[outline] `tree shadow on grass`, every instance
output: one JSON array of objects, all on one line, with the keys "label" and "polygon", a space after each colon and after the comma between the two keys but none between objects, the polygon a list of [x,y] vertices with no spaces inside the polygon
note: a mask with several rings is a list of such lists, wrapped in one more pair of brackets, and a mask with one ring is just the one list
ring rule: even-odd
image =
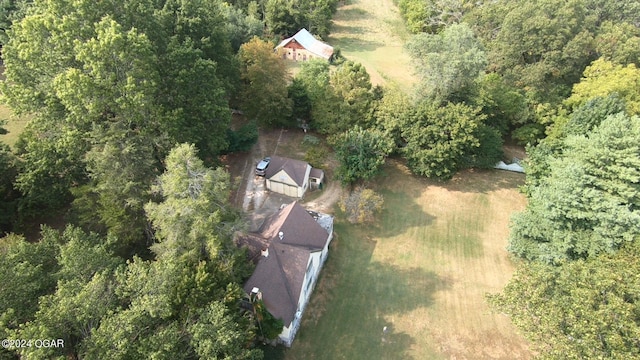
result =
[{"label": "tree shadow on grass", "polygon": [[[338,12],[334,20],[354,21],[366,19],[373,16],[366,10],[362,8],[356,7],[347,7],[343,6],[338,8]],[[334,32],[336,31],[331,31]]]},{"label": "tree shadow on grass", "polygon": [[382,212],[378,218],[377,231],[377,235],[384,237],[392,237],[406,232],[408,228],[426,226],[432,224],[436,217],[425,212],[419,204],[414,200],[421,194],[412,194],[409,190],[405,189],[397,191],[384,189],[380,191],[384,198],[384,207]]},{"label": "tree shadow on grass", "polygon": [[441,185],[451,191],[456,191],[468,193],[485,193],[503,189],[515,189],[525,184],[525,175],[520,173],[494,169],[465,169],[460,171],[450,180]]},{"label": "tree shadow on grass", "polygon": [[328,43],[335,47],[339,47],[342,51],[354,53],[370,51],[374,51],[385,44],[383,42],[367,40],[354,37],[350,37],[331,37],[328,39]]},{"label": "tree shadow on grass", "polygon": [[[394,323],[397,319],[416,309],[432,306],[435,294],[450,287],[451,281],[435,273],[418,267],[408,269],[386,263],[371,260],[377,242],[368,238],[367,231],[357,227],[338,224],[330,255],[311,300],[304,313],[302,326],[291,349],[269,349],[265,359],[411,359],[410,351],[416,340],[410,335],[397,329]],[[425,320],[416,318],[416,322]]]},{"label": "tree shadow on grass", "polygon": [[363,28],[365,27],[349,25],[333,24],[331,27],[332,33],[337,34],[365,34],[367,33],[367,29]]}]

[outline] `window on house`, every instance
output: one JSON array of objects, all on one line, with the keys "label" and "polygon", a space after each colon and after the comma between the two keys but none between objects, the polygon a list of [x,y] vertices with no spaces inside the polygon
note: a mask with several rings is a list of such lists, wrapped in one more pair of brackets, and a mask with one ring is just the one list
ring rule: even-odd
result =
[{"label": "window on house", "polygon": [[306,275],[307,281],[305,292],[309,292],[311,284],[312,284],[311,275],[313,269],[313,265],[314,265],[313,259],[311,259],[311,260],[306,271]]}]

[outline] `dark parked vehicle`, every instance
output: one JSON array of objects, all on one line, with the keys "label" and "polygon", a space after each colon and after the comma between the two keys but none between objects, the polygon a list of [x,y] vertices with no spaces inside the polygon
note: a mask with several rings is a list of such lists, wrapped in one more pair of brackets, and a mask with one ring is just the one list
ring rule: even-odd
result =
[{"label": "dark parked vehicle", "polygon": [[271,158],[270,157],[266,157],[260,161],[257,165],[256,167],[255,174],[259,176],[265,176],[265,172],[270,162]]}]

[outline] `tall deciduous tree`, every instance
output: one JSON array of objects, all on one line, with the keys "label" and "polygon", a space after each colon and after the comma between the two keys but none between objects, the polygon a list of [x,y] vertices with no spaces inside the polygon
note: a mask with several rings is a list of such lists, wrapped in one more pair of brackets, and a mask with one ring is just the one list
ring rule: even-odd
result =
[{"label": "tall deciduous tree", "polygon": [[501,294],[492,296],[490,301],[498,310],[511,316],[512,320],[533,343],[533,348],[541,359],[630,359],[640,357],[640,275],[640,249],[637,244],[629,244],[626,248],[615,254],[600,255],[591,259],[567,263],[557,268],[534,262],[521,264],[514,276]]},{"label": "tall deciduous tree", "polygon": [[38,307],[38,297],[55,292],[56,279],[54,275],[60,268],[56,260],[59,250],[57,239],[53,234],[53,230],[44,228],[43,237],[38,243],[29,243],[23,237],[11,234],[0,239],[0,254],[3,259],[0,263],[0,327],[0,337],[9,338],[8,332],[18,329],[21,324],[33,320]]},{"label": "tall deciduous tree", "polygon": [[447,26],[461,22],[465,13],[474,6],[470,1],[464,0],[429,0],[425,1],[409,0],[401,0],[398,5],[401,13],[405,19],[410,30],[414,33],[426,32],[429,33],[437,33]]},{"label": "tall deciduous tree", "polygon": [[284,37],[288,37],[293,35],[302,28],[305,28],[315,35],[322,37],[326,37],[329,33],[331,25],[331,19],[337,8],[338,1],[334,0],[264,0],[264,18],[270,33]]},{"label": "tall deciduous tree", "polygon": [[634,64],[640,67],[640,28],[636,25],[626,22],[616,22],[608,21],[602,25],[598,35],[595,40],[596,50],[599,56],[604,59],[623,65]]},{"label": "tall deciduous tree", "polygon": [[336,136],[332,141],[336,156],[340,164],[336,170],[336,178],[340,180],[343,184],[351,184],[359,180],[368,180],[377,175],[381,167],[384,163],[387,155],[391,153],[394,147],[393,141],[388,134],[376,129],[363,129],[358,126]]},{"label": "tall deciduous tree", "polygon": [[571,96],[565,102],[566,105],[574,108],[580,106],[590,99],[596,97],[608,96],[613,93],[617,94],[625,101],[627,108],[627,112],[631,115],[640,114],[640,69],[636,68],[635,64],[630,64],[625,66],[612,63],[603,59],[598,59],[585,69],[582,80],[578,83],[574,85]]},{"label": "tall deciduous tree", "polygon": [[16,219],[16,208],[18,193],[13,184],[17,173],[17,160],[9,147],[1,142],[0,143],[0,236],[11,230]]},{"label": "tall deciduous tree", "polygon": [[486,125],[496,129],[504,136],[517,127],[526,124],[531,121],[531,111],[529,110],[524,91],[508,84],[503,77],[496,73],[484,75],[478,79],[475,92],[471,100],[477,106],[482,107],[482,113],[487,116]]},{"label": "tall deciduous tree", "polygon": [[593,42],[596,20],[581,0],[564,1],[558,0],[537,0],[533,1],[519,1],[511,3],[501,2],[487,6],[506,8],[499,18],[499,30],[492,43],[489,59],[492,69],[506,76],[512,84],[527,90],[531,99],[536,103],[550,102],[556,103],[568,95],[572,84],[578,81],[583,69],[594,59],[594,46]]},{"label": "tall deciduous tree", "polygon": [[300,70],[296,76],[296,79],[304,86],[309,97],[313,104],[319,101],[324,94],[326,89],[329,85],[330,73],[330,66],[328,62],[322,59],[315,58],[302,63]]},{"label": "tall deciduous tree", "polygon": [[228,3],[223,3],[222,6],[223,10],[223,14],[227,22],[227,28],[233,49],[237,52],[243,43],[247,42],[255,36],[261,36],[264,31],[264,22],[255,16],[258,14],[248,13],[247,15],[247,8],[243,9],[233,6]]},{"label": "tall deciduous tree", "polygon": [[438,34],[420,34],[413,37],[407,46],[416,64],[417,74],[421,80],[418,87],[418,96],[431,98],[440,101],[449,100],[455,100],[457,96],[463,95],[472,86],[487,64],[484,48],[476,38],[473,32],[468,25],[463,23],[451,25]]},{"label": "tall deciduous tree", "polygon": [[478,109],[462,104],[448,103],[443,107],[423,101],[416,109],[409,123],[402,131],[402,136],[405,140],[407,145],[403,150],[404,157],[407,159],[409,168],[415,173],[423,176],[447,179],[451,178],[463,165],[465,156],[475,147],[480,145],[476,132],[484,119]]},{"label": "tall deciduous tree", "polygon": [[[135,0],[114,3],[83,0],[74,2],[35,2],[26,16],[13,25],[11,41],[3,48],[7,80],[3,85],[3,92],[8,103],[16,112],[31,113],[34,117],[17,148],[23,165],[15,185],[24,195],[23,208],[43,209],[65,205],[70,199],[70,189],[85,185],[78,193],[91,194],[99,200],[98,222],[120,237],[130,239],[141,236],[143,228],[140,204],[146,202],[145,188],[160,166],[160,161],[173,144],[186,141],[196,143],[205,157],[210,158],[227,149],[227,129],[231,118],[227,102],[239,82],[238,67],[227,35],[227,25],[219,2],[198,0],[187,2],[174,0],[158,3]],[[112,176],[122,171],[123,177]]]},{"label": "tall deciduous tree", "polygon": [[[328,86],[324,88],[324,94],[318,96],[312,95],[315,100],[312,107],[312,117],[316,128],[322,133],[331,135],[340,133],[352,128],[356,125],[367,127],[371,121],[374,98],[370,77],[363,65],[350,61],[346,61],[337,68],[334,72],[330,73]],[[318,79],[319,83],[324,79]]]},{"label": "tall deciduous tree", "polygon": [[241,75],[243,83],[241,94],[242,107],[248,118],[257,120],[260,125],[269,126],[280,126],[289,125],[292,107],[292,103],[288,96],[287,88],[289,75],[283,59],[273,51],[273,44],[255,37],[241,46],[238,56],[241,64]]}]

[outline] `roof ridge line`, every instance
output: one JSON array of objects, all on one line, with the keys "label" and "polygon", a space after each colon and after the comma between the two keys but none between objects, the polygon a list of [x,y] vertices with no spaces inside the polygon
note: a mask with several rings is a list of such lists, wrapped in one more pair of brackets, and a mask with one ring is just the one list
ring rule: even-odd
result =
[{"label": "roof ridge line", "polygon": [[[287,292],[289,298],[295,306],[297,312],[298,300],[298,299],[293,300],[293,295],[290,286],[289,280],[284,271],[277,249],[275,249],[277,243],[273,243],[274,247],[274,251],[278,265],[278,268],[285,282],[285,288]],[[285,244],[284,245],[290,246],[292,245]]]}]

